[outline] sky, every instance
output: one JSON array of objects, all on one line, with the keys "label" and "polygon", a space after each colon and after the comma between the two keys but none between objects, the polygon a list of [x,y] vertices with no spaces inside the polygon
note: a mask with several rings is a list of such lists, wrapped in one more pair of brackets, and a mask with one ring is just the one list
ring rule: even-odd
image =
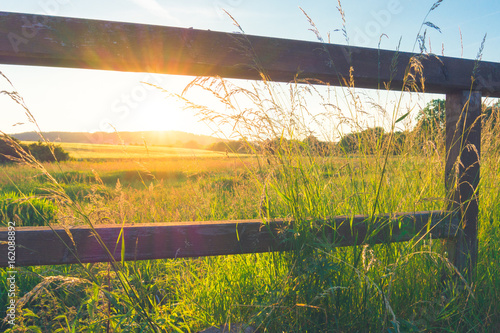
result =
[{"label": "sky", "polygon": [[[380,48],[394,50],[399,44],[402,51],[417,51],[415,40],[425,16],[435,1],[389,0],[343,0],[342,5],[346,20],[347,42],[341,31],[342,21],[337,1],[208,0],[105,0],[0,0],[0,11],[38,14],[150,24],[228,32],[238,31],[223,9],[231,14],[247,34],[313,41],[318,41],[300,7],[309,15],[325,38],[330,33],[330,40],[334,43],[376,48],[380,42]],[[164,93],[141,82],[149,82],[173,92],[181,92],[193,77],[154,74],[4,65],[0,63],[0,71],[7,76],[24,99],[42,131],[82,131],[87,132],[104,131],[175,130],[212,135],[215,129],[199,122],[193,113],[182,110],[182,104],[166,97]],[[445,0],[426,18],[441,30],[427,28],[427,47],[434,53],[453,57],[476,58],[483,36],[487,34],[482,60],[500,62],[500,1],[485,1]],[[28,123],[23,111],[5,96],[0,96],[1,132],[16,133],[33,130],[33,125]],[[12,90],[5,81],[0,79],[0,89]],[[423,103],[437,96],[425,95]]]}]

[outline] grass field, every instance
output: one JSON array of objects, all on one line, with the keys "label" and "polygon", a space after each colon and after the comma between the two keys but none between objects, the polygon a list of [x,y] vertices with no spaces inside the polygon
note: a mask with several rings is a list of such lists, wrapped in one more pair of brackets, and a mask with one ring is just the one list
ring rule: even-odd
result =
[{"label": "grass field", "polygon": [[[417,132],[409,133],[399,155],[392,155],[376,140],[370,143],[370,152],[346,153],[337,150],[325,155],[304,140],[280,139],[273,149],[254,155],[166,155],[173,150],[159,147],[155,156],[145,154],[141,147],[130,147],[136,157],[122,153],[119,146],[65,146],[73,154],[83,148],[87,157],[54,164],[33,162],[0,166],[0,193],[3,225],[11,218],[19,225],[47,224],[60,226],[208,220],[291,218],[296,222],[284,229],[295,249],[289,252],[146,261],[18,268],[16,278],[18,293],[15,327],[3,322],[1,329],[13,332],[195,332],[214,325],[233,324],[249,325],[261,332],[497,332],[500,328],[500,259],[498,255],[500,240],[499,143],[500,123],[486,124],[482,145],[480,197],[479,261],[472,281],[457,278],[442,242],[425,237],[402,243],[370,245],[371,234],[361,246],[339,248],[316,237],[317,221],[336,215],[395,213],[442,209],[446,207],[444,184],[444,149],[442,140],[422,141]],[[0,269],[0,316],[4,316],[8,299],[7,269]],[[287,139],[299,131],[290,127]],[[267,148],[270,142],[265,137],[261,142]]]},{"label": "grass field", "polygon": [[[192,149],[171,147],[153,146],[116,145],[104,144],[67,143],[58,143],[62,148],[70,154],[72,158],[77,159],[156,159],[160,159],[178,157],[210,157],[225,156],[225,153],[220,152],[216,152],[198,149]],[[27,141],[27,144],[32,143]]]},{"label": "grass field", "polygon": [[[450,280],[443,285],[442,276],[447,267],[440,243],[426,239],[400,244],[335,248],[307,237],[298,241],[302,249],[297,252],[135,262],[125,263],[117,272],[107,264],[95,264],[18,268],[17,283],[22,301],[18,307],[17,331],[108,331],[171,331],[194,332],[212,325],[244,323],[268,332],[339,331],[495,331],[500,321],[497,299],[500,295],[500,261],[497,254],[500,235],[497,228],[500,212],[495,181],[500,173],[495,158],[485,157],[483,164],[480,243],[480,259],[476,282],[470,286],[473,295],[458,282]],[[12,182],[23,192],[45,196],[50,194],[58,205],[56,217],[51,223],[72,225],[85,222],[72,205],[64,204],[50,189],[66,192],[93,224],[104,223],[211,220],[259,218],[265,197],[267,214],[273,217],[306,216],[320,217],[354,213],[368,214],[374,202],[383,160],[376,156],[316,157],[289,159],[290,168],[281,163],[260,165],[257,158],[180,158],[166,159],[69,161],[58,165],[44,164],[58,184],[56,188],[39,170],[25,166],[2,166],[2,192],[14,191]],[[436,154],[423,160],[420,156],[405,155],[390,158],[380,194],[378,212],[388,212],[439,209],[443,207],[442,162]],[[295,213],[285,198],[294,197],[304,211]],[[2,291],[2,304],[6,304],[6,292]],[[303,177],[304,169],[309,171],[307,182]]]},{"label": "grass field", "polygon": [[[12,218],[18,225],[39,224],[64,225],[219,220],[261,218],[293,218],[296,222],[286,230],[295,247],[292,252],[130,262],[18,268],[16,278],[18,294],[16,326],[3,323],[2,329],[12,332],[195,332],[214,325],[233,324],[249,325],[261,332],[363,332],[367,331],[408,332],[497,332],[500,328],[500,260],[498,255],[500,240],[500,193],[497,188],[500,172],[497,126],[485,126],[481,164],[480,201],[479,258],[475,279],[466,283],[455,275],[442,242],[425,237],[402,243],[370,245],[370,237],[360,246],[340,248],[315,237],[316,221],[337,215],[393,213],[442,209],[446,207],[444,184],[444,149],[440,140],[426,146],[414,135],[407,135],[403,150],[397,156],[382,148],[354,154],[335,151],[325,156],[303,141],[282,139],[272,150],[255,155],[173,155],[169,148],[160,148],[148,156],[141,147],[130,147],[135,158],[120,151],[120,146],[65,145],[72,154],[83,148],[87,157],[55,164],[33,162],[0,166],[0,186],[2,207],[14,207],[14,215],[7,215],[2,209],[2,224]],[[7,304],[7,271],[0,271],[0,304]],[[0,312],[3,317],[7,307],[1,307]],[[32,213],[35,206],[42,214]],[[370,145],[381,147],[374,140]]]}]

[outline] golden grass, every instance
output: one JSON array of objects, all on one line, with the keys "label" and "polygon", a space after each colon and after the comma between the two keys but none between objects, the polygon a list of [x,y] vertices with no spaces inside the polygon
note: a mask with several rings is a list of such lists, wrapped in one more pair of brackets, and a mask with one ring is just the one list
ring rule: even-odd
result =
[{"label": "golden grass", "polygon": [[[205,150],[158,146],[140,146],[122,145],[100,144],[74,143],[58,143],[61,147],[69,153],[72,158],[79,159],[159,159],[177,157],[226,157],[225,152],[217,152]],[[28,144],[33,142],[23,142]],[[231,157],[235,154],[229,154]]]}]

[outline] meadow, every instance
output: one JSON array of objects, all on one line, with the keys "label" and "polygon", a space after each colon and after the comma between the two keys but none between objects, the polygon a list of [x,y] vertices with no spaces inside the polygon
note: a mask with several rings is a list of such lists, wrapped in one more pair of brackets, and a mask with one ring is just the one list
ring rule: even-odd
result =
[{"label": "meadow", "polygon": [[[73,159],[80,160],[96,160],[103,159],[107,160],[116,159],[133,159],[137,160],[146,159],[160,159],[180,157],[211,157],[224,156],[224,153],[204,150],[200,149],[191,149],[171,147],[161,146],[133,145],[124,145],[100,144],[72,143],[62,142],[57,144],[70,154]],[[22,142],[28,144],[33,143],[30,141]]]},{"label": "meadow", "polygon": [[[270,253],[185,259],[126,262],[117,270],[108,263],[59,266],[47,266],[18,268],[17,286],[19,290],[18,315],[15,328],[2,327],[12,332],[147,331],[195,332],[213,325],[245,324],[264,332],[283,332],[428,331],[466,331],[493,332],[499,328],[500,262],[497,251],[500,243],[498,193],[495,185],[500,174],[498,156],[485,155],[482,166],[481,194],[480,259],[474,283],[467,285],[448,277],[452,275],[441,242],[427,238],[397,244],[367,245],[339,249],[308,235],[309,223],[297,227],[296,250],[289,253]],[[376,212],[394,212],[442,209],[444,205],[443,161],[438,151],[431,155],[405,154],[388,158],[382,183],[380,177],[385,159],[383,154],[323,157],[302,151],[298,156],[290,145],[274,156],[184,157],[74,160],[58,164],[43,164],[44,171],[29,165],[2,166],[1,193],[19,192],[56,203],[56,215],[46,223],[72,225],[86,222],[82,213],[94,224],[115,223],[217,220],[271,217],[323,217],[346,214],[370,214],[376,201]],[[1,304],[6,304],[6,282],[2,282]],[[58,191],[66,193],[73,204],[68,204]],[[117,146],[109,156],[116,156],[121,148]],[[46,172],[54,177],[48,180]]]},{"label": "meadow", "polygon": [[[293,245],[291,251],[212,257],[18,268],[16,282],[18,290],[16,326],[3,322],[0,328],[8,332],[197,332],[212,326],[250,327],[259,332],[500,332],[500,192],[498,188],[500,173],[500,120],[484,117],[481,152],[481,179],[479,185],[479,259],[472,280],[461,275],[449,260],[446,242],[427,237],[416,237],[408,242],[373,245],[370,234],[360,246],[339,247],[318,237],[315,231],[332,216],[361,214],[372,216],[379,214],[445,209],[449,206],[444,187],[445,150],[443,125],[429,130],[410,121],[415,118],[415,100],[402,98],[407,91],[424,91],[414,79],[393,96],[362,99],[353,79],[351,67],[351,78],[345,78],[343,89],[330,87],[322,89],[306,84],[273,84],[263,72],[261,82],[241,86],[221,78],[196,78],[185,90],[209,91],[224,108],[214,108],[190,101],[187,95],[180,96],[166,92],[168,97],[180,99],[204,121],[223,131],[229,127],[235,136],[244,140],[253,154],[223,154],[161,147],[101,146],[62,144],[75,159],[55,164],[40,163],[27,156],[18,164],[1,165],[2,224],[12,217],[19,225],[34,224],[61,226],[211,220],[282,218],[292,220],[283,230]],[[323,150],[315,136],[331,143],[349,133],[357,146],[356,151],[348,151],[339,145]],[[4,317],[7,303],[7,270],[0,269],[0,316]],[[418,77],[418,59],[413,59],[412,70],[405,79]],[[367,130],[373,117],[381,130]],[[319,105],[307,104],[313,94]],[[376,111],[367,116],[366,104]],[[339,1],[339,10],[345,26],[345,18]],[[312,23],[312,30],[320,39],[320,35]],[[438,0],[429,12],[440,5]]]}]

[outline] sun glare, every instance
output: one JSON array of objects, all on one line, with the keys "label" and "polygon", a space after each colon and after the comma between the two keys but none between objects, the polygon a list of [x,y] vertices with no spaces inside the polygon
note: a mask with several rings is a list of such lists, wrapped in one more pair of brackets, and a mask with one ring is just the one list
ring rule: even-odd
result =
[{"label": "sun glare", "polygon": [[165,131],[172,130],[181,131],[192,132],[192,128],[196,125],[197,121],[192,112],[182,109],[182,106],[175,102],[166,100],[151,100],[143,103],[138,109],[133,112],[130,112],[130,116],[125,118],[117,125],[117,129],[122,130]]}]

